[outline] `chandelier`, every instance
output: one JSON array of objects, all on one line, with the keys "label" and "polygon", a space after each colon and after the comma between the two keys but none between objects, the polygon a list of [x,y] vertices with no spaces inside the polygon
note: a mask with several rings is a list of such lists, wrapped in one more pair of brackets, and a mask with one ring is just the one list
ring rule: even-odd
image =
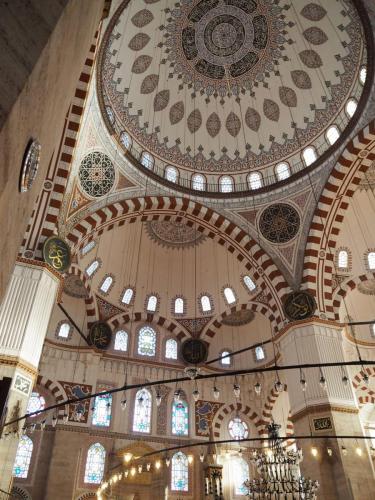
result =
[{"label": "chandelier", "polygon": [[252,460],[256,467],[260,477],[255,479],[248,479],[243,484],[248,490],[247,496],[251,499],[262,500],[314,500],[317,498],[316,493],[319,487],[318,481],[305,478],[300,475],[300,470],[299,465],[303,458],[302,454],[302,450],[292,451],[285,450],[282,446],[282,441],[279,436],[280,425],[273,423],[268,426],[268,430],[270,442],[270,450],[266,453],[257,453]]}]

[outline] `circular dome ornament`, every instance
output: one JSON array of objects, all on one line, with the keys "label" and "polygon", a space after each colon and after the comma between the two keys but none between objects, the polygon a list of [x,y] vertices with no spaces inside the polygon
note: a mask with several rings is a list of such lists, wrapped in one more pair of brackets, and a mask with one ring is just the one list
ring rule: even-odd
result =
[{"label": "circular dome ornament", "polygon": [[300,227],[300,218],[296,209],[289,204],[279,203],[267,207],[261,214],[259,222],[259,228],[263,236],[272,243],[286,243],[293,239],[297,234]]},{"label": "circular dome ornament", "polygon": [[100,152],[92,152],[85,156],[82,161],[79,168],[79,178],[82,189],[86,194],[92,197],[97,198],[101,197],[109,193],[114,184],[115,178],[115,170],[112,162],[108,156]]},{"label": "circular dome ornament", "polygon": [[25,152],[22,164],[20,180],[20,192],[23,193],[29,191],[36,177],[39,166],[40,160],[41,145],[37,140],[33,139],[29,141],[29,142]]},{"label": "circular dome ornament", "polygon": [[286,299],[285,299],[283,308],[287,318],[293,321],[302,320],[312,317],[315,312],[317,307],[316,302],[313,296],[309,293],[305,291],[296,291],[298,292],[293,292],[287,295]]},{"label": "circular dome ornament", "polygon": [[96,321],[91,327],[88,336],[88,342],[92,345],[99,349],[106,350],[109,346],[111,341],[112,333],[110,326],[106,322],[102,321]]},{"label": "circular dome ornament", "polygon": [[184,362],[188,364],[198,365],[202,364],[206,361],[208,354],[208,344],[202,340],[194,338],[191,338],[184,341],[181,346],[181,355]]}]

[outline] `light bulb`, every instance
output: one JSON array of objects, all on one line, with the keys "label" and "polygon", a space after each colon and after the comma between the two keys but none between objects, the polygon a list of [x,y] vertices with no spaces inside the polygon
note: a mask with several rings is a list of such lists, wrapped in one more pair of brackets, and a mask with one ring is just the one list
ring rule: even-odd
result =
[{"label": "light bulb", "polygon": [[342,453],[345,457],[347,454],[347,448],[344,446],[341,447]]},{"label": "light bulb", "polygon": [[218,400],[220,396],[220,390],[215,386],[213,389],[213,395],[215,400]]},{"label": "light bulb", "polygon": [[328,447],[327,448],[327,452],[328,456],[332,457],[331,456],[333,455],[333,451],[332,448]]},{"label": "light bulb", "polygon": [[257,382],[254,386],[255,393],[259,396],[261,393],[262,387],[260,383],[261,382]]},{"label": "light bulb", "polygon": [[52,426],[55,427],[56,427],[56,426],[58,419],[56,415],[53,415],[52,418]]},{"label": "light bulb", "polygon": [[300,381],[300,383],[302,391],[306,391],[307,385],[307,383],[305,379],[303,378],[301,378]]},{"label": "light bulb", "polygon": [[361,448],[357,446],[356,449],[356,453],[360,458],[362,455],[362,450]]},{"label": "light bulb", "polygon": [[156,403],[157,407],[159,407],[162,401],[162,397],[159,392],[156,395]]},{"label": "light bulb", "polygon": [[136,473],[136,468],[134,467],[132,467],[130,471],[130,473],[133,477]]},{"label": "light bulb", "polygon": [[68,423],[69,419],[69,415],[66,413],[64,413],[63,417],[63,421],[64,423]]},{"label": "light bulb", "polygon": [[202,452],[199,457],[201,462],[203,463],[205,458],[205,456]]},{"label": "light bulb", "polygon": [[188,463],[191,464],[192,464],[194,459],[193,455],[188,455]]},{"label": "light bulb", "polygon": [[311,453],[315,458],[318,454],[318,451],[316,447],[314,445],[311,449]]},{"label": "light bulb", "polygon": [[168,468],[170,465],[170,460],[168,456],[165,460],[165,463]]},{"label": "light bulb", "polygon": [[40,425],[41,430],[44,430],[46,425],[46,420],[43,420]]},{"label": "light bulb", "polygon": [[343,381],[344,386],[348,386],[349,380],[349,379],[345,374],[342,378],[342,383]]},{"label": "light bulb", "polygon": [[124,411],[126,407],[127,403],[126,399],[123,399],[121,402],[121,410]]},{"label": "light bulb", "polygon": [[369,377],[367,373],[366,372],[363,376],[363,382],[364,382],[367,387],[369,383]]},{"label": "light bulb", "polygon": [[158,471],[159,470],[161,466],[161,463],[158,459],[155,463],[155,467]]},{"label": "light bulb", "polygon": [[327,390],[327,383],[325,378],[322,374],[320,377],[319,383],[321,387],[323,390]]},{"label": "light bulb", "polygon": [[233,387],[234,394],[237,399],[240,397],[240,386],[238,384],[234,384]]},{"label": "light bulb", "polygon": [[151,467],[151,463],[147,463],[146,467],[147,471],[150,471]]},{"label": "light bulb", "polygon": [[180,391],[178,388],[174,393],[174,398],[175,402],[176,402],[180,401],[181,393],[180,395]]},{"label": "light bulb", "polygon": [[138,468],[138,473],[142,473],[142,465],[139,465]]},{"label": "light bulb", "polygon": [[199,400],[200,394],[198,390],[199,389],[195,389],[193,392],[193,397],[195,402],[197,402]]},{"label": "light bulb", "polygon": [[124,459],[126,463],[130,462],[130,461],[132,458],[132,454],[128,452],[126,454],[125,452]]},{"label": "light bulb", "polygon": [[125,470],[124,473],[125,478],[127,478],[129,474],[129,471],[127,470]]},{"label": "light bulb", "polygon": [[284,387],[280,380],[277,380],[275,384],[275,389],[277,393],[279,393],[283,392]]}]

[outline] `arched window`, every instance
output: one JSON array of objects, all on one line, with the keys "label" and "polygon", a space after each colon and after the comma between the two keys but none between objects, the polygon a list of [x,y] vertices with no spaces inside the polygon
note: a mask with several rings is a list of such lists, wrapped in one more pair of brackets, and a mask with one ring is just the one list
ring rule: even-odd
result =
[{"label": "arched window", "polygon": [[375,337],[375,324],[371,324],[370,327],[370,333],[372,337]]},{"label": "arched window", "polygon": [[127,305],[131,304],[132,300],[134,296],[134,290],[131,288],[126,288],[124,291],[121,299],[122,303]]},{"label": "arched window", "polygon": [[178,452],[173,455],[171,462],[171,491],[180,491],[187,492],[189,489],[189,475],[188,460],[186,455],[182,452]]},{"label": "arched window", "polygon": [[88,277],[91,277],[94,273],[98,269],[100,264],[99,260],[94,260],[86,269],[86,273]]},{"label": "arched window", "polygon": [[241,457],[236,457],[231,460],[233,460],[232,467],[233,473],[234,491],[235,495],[247,496],[248,490],[243,483],[249,479],[249,467],[247,462]]},{"label": "arched window", "polygon": [[231,356],[229,356],[230,352],[225,350],[226,351],[222,351],[221,356],[221,361],[220,359],[221,364],[225,366],[229,366],[231,363]]},{"label": "arched window", "polygon": [[104,293],[104,294],[108,293],[113,284],[113,278],[112,276],[109,276],[105,277],[100,286],[100,292]]},{"label": "arched window", "polygon": [[194,174],[192,177],[192,188],[195,190],[203,191],[205,188],[205,183],[206,185],[205,178],[202,174]]},{"label": "arched window", "polygon": [[256,286],[252,279],[247,275],[246,274],[243,278],[243,282],[250,292],[254,291],[256,288]]},{"label": "arched window", "polygon": [[262,175],[258,172],[253,172],[248,175],[248,184],[250,189],[255,190],[261,188],[263,183],[262,180]]},{"label": "arched window", "polygon": [[31,397],[30,397],[26,411],[27,414],[30,413],[43,410],[46,406],[46,402],[44,397],[37,392],[32,392]]},{"label": "arched window", "polygon": [[310,147],[305,148],[302,154],[303,158],[304,161],[306,166],[309,166],[316,161],[317,157],[317,154],[315,148],[312,146],[308,146]]},{"label": "arched window", "polygon": [[128,150],[130,150],[132,145],[132,140],[129,134],[123,131],[120,135],[120,141],[123,146]]},{"label": "arched window", "polygon": [[148,297],[147,304],[147,311],[151,312],[155,312],[157,307],[157,298],[155,295],[151,295]]},{"label": "arched window", "polygon": [[370,270],[374,270],[375,268],[375,253],[374,251],[370,251],[367,256],[368,266]]},{"label": "arched window", "polygon": [[338,254],[338,268],[342,269],[344,268],[348,268],[349,256],[347,251],[345,250],[340,250]]},{"label": "arched window", "polygon": [[232,289],[230,287],[226,287],[223,292],[224,294],[225,299],[228,305],[232,304],[236,302],[236,298],[234,293]]},{"label": "arched window", "polygon": [[178,345],[176,340],[174,339],[169,339],[166,341],[165,348],[165,356],[167,359],[171,359],[176,360],[177,358]]},{"label": "arched window", "polygon": [[58,327],[57,334],[58,339],[59,338],[68,339],[70,336],[72,329],[72,328],[71,324],[67,321],[61,321]]},{"label": "arched window", "polygon": [[112,406],[112,394],[102,394],[104,395],[99,395],[95,397],[94,407],[92,419],[92,424],[96,426],[106,427],[110,426]]},{"label": "arched window", "polygon": [[257,346],[255,349],[255,357],[257,361],[261,361],[265,359],[265,352],[262,346]]},{"label": "arched window", "polygon": [[327,129],[326,136],[327,140],[330,145],[333,145],[338,139],[340,135],[340,132],[337,126],[336,125],[332,125]]},{"label": "arched window", "polygon": [[151,170],[153,168],[154,160],[153,156],[149,153],[144,151],[141,156],[141,164],[148,169],[150,169]]},{"label": "arched window", "polygon": [[174,302],[174,313],[177,314],[183,314],[184,312],[184,299],[181,297],[177,297]]},{"label": "arched window", "polygon": [[367,75],[367,70],[366,66],[362,66],[360,70],[359,76],[359,80],[362,85],[364,85],[366,81]]},{"label": "arched window", "polygon": [[186,401],[179,400],[181,401],[174,401],[172,407],[172,434],[177,435],[187,436],[189,428],[189,414],[188,405]]},{"label": "arched window", "polygon": [[145,326],[140,329],[138,339],[138,354],[145,356],[155,356],[156,348],[156,333],[154,329],[149,326]]},{"label": "arched window", "polygon": [[232,192],[233,190],[233,179],[229,176],[222,176],[220,179],[219,183],[220,187],[220,192],[226,193],[227,192]]},{"label": "arched window", "polygon": [[141,389],[136,393],[135,402],[133,424],[133,431],[138,432],[146,433],[150,433],[151,429],[151,420],[152,402],[151,393],[146,389]]},{"label": "arched window", "polygon": [[33,442],[28,436],[24,435],[21,438],[18,444],[15,460],[13,468],[13,476],[19,478],[27,478],[33,449]]},{"label": "arched window", "polygon": [[210,312],[212,309],[211,301],[209,297],[210,296],[204,295],[202,296],[201,296],[200,300],[202,311],[203,312]]},{"label": "arched window", "polygon": [[85,470],[84,481],[86,483],[96,484],[100,484],[102,480],[104,475],[105,461],[106,455],[105,448],[99,443],[94,443],[88,450]]},{"label": "arched window", "polygon": [[118,351],[127,351],[128,345],[128,334],[125,330],[120,330],[116,332],[115,337],[114,349]]},{"label": "arched window", "polygon": [[178,174],[178,172],[176,168],[172,166],[167,166],[165,170],[165,176],[168,181],[175,183],[177,182]]},{"label": "arched window", "polygon": [[249,433],[247,424],[239,417],[235,417],[229,421],[228,428],[230,436],[234,439],[238,440],[242,439],[246,439],[248,437]]},{"label": "arched window", "polygon": [[354,98],[350,98],[347,102],[345,108],[346,113],[350,119],[353,115],[354,115],[357,108],[357,102]]},{"label": "arched window", "polygon": [[84,256],[88,254],[95,246],[96,244],[95,240],[92,240],[83,247],[81,251],[81,255]]},{"label": "arched window", "polygon": [[284,162],[277,165],[276,166],[276,176],[278,181],[284,180],[290,177],[290,168],[288,163]]}]

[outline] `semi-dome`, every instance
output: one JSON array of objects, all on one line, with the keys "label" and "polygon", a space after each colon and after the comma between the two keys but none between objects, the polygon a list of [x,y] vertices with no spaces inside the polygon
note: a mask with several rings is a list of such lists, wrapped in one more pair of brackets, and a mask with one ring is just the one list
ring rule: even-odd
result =
[{"label": "semi-dome", "polygon": [[364,30],[354,1],[317,3],[304,0],[274,2],[270,0],[186,0],[176,3],[171,0],[125,0],[119,6],[109,25],[103,41],[98,74],[99,97],[105,122],[120,144],[137,162],[139,168],[170,183],[199,191],[224,192],[258,189],[286,179],[317,162],[325,151],[338,146],[340,138],[357,110],[366,79],[366,46]]}]

